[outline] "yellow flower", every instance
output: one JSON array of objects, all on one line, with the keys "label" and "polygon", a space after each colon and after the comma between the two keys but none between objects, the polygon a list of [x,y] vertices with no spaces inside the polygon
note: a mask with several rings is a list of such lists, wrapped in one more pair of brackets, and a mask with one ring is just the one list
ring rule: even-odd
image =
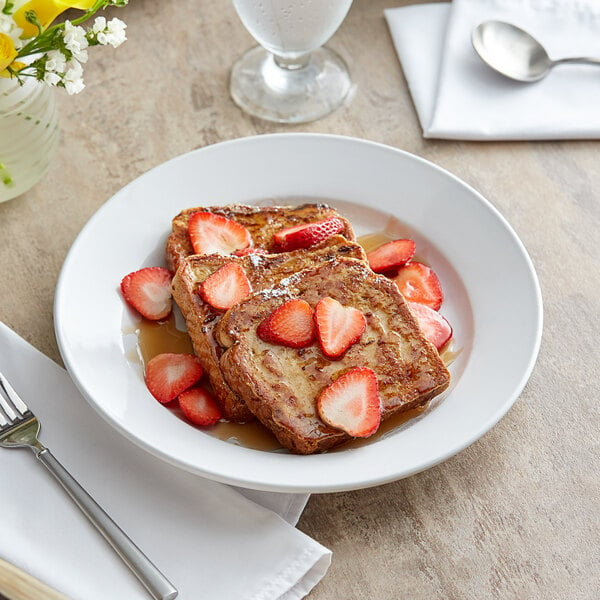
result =
[{"label": "yellow flower", "polygon": [[6,69],[14,60],[17,55],[17,53],[12,40],[9,36],[3,33],[0,33],[0,73],[3,76],[11,76]]},{"label": "yellow flower", "polygon": [[82,10],[87,10],[93,6],[95,0],[30,0],[24,4],[14,13],[13,18],[19,28],[23,28],[23,33],[21,37],[25,39],[33,37],[38,33],[37,27],[26,21],[25,16],[26,11],[34,11],[39,19],[43,30],[46,30],[49,25],[55,20],[58,15],[70,8],[74,8]]}]

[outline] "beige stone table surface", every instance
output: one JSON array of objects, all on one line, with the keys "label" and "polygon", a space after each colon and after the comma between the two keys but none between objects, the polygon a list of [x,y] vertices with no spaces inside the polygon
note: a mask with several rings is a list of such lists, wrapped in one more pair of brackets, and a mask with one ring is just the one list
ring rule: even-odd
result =
[{"label": "beige stone table surface", "polygon": [[[600,229],[600,145],[597,141],[493,143],[424,140],[383,16],[383,8],[405,4],[397,0],[357,0],[330,44],[346,58],[358,88],[350,103],[332,115],[312,124],[291,127],[266,123],[244,115],[228,95],[229,66],[253,42],[227,0],[134,0],[117,15],[128,22],[128,41],[118,49],[96,49],[85,70],[87,88],[77,98],[58,93],[63,134],[59,152],[45,181],[21,197],[0,205],[0,319],[51,358],[61,362],[53,330],[53,297],[59,270],[73,240],[89,218],[117,190],[147,170],[179,154],[223,140],[261,133],[299,131],[345,134],[388,144],[425,158],[456,174],[486,197],[507,218],[529,251],[540,280],[544,301],[544,333],[537,365],[519,400],[494,429],[459,455],[421,474],[372,489],[312,496],[300,521],[299,528],[333,551],[333,562],[328,574],[309,596],[313,600],[364,599],[489,599],[592,600],[600,597],[599,451]],[[511,281],[505,281],[506,310],[519,311],[511,302]]]}]

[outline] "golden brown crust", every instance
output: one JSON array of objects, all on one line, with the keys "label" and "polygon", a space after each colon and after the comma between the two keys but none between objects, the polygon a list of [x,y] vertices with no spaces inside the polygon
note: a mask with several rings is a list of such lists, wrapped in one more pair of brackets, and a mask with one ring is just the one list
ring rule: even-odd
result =
[{"label": "golden brown crust", "polygon": [[[424,338],[396,286],[389,279],[373,273],[362,261],[340,258],[282,280],[278,285],[253,294],[227,312],[217,325],[216,338],[225,348],[219,361],[224,380],[241,396],[248,407],[276,436],[282,445],[294,452],[304,454],[320,452],[349,440],[348,435],[323,423],[316,413],[316,399],[322,389],[350,368],[357,366],[370,367],[377,375],[384,419],[423,404],[449,386],[450,376],[435,347]],[[274,309],[290,298],[301,297],[314,307],[323,296],[331,296],[343,304],[356,307],[366,315],[367,328],[360,340],[349,349],[341,359],[333,361],[324,356],[316,343],[302,349],[294,349],[262,342],[256,334],[257,325]]]},{"label": "golden brown crust", "polygon": [[237,205],[201,207],[190,208],[182,211],[172,220],[172,232],[167,239],[166,248],[166,256],[167,266],[172,272],[176,272],[181,259],[194,253],[188,235],[187,229],[190,216],[196,212],[203,211],[218,214],[233,220],[245,226],[249,231],[255,246],[263,248],[269,252],[275,252],[273,234],[280,229],[317,221],[331,216],[335,216],[343,220],[345,227],[341,234],[348,240],[356,240],[351,224],[335,210],[325,204],[304,204],[299,206],[263,206]]},{"label": "golden brown crust", "polygon": [[284,278],[306,269],[311,269],[320,264],[333,261],[341,257],[349,257],[365,261],[366,257],[364,251],[357,243],[349,241],[341,235],[336,235],[309,250],[303,250],[267,255],[251,255],[243,257],[214,255],[205,256],[193,255],[181,260],[179,268],[172,282],[173,296],[186,320],[188,332],[192,340],[194,349],[206,371],[218,401],[226,418],[233,421],[244,422],[253,419],[254,415],[249,411],[240,395],[229,386],[223,378],[220,365],[221,348],[214,338],[214,332],[224,312],[214,310],[202,300],[198,293],[198,285],[219,268],[228,262],[234,261],[241,265],[250,281],[253,291],[257,291],[277,284]]}]

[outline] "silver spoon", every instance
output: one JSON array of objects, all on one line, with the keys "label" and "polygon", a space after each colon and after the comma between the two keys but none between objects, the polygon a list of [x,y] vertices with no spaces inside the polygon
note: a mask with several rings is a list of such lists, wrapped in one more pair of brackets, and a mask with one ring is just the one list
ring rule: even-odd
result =
[{"label": "silver spoon", "polygon": [[509,78],[525,82],[532,82],[544,78],[553,67],[559,64],[576,63],[600,65],[600,59],[587,57],[571,57],[554,60],[549,57],[545,49],[538,41],[525,31],[511,24],[500,21],[486,21],[477,26],[472,33],[472,45],[480,57],[488,66]]}]

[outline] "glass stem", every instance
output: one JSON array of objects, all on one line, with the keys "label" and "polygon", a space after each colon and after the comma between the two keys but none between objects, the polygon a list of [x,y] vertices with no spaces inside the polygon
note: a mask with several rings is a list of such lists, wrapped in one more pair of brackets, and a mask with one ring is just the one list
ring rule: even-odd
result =
[{"label": "glass stem", "polygon": [[273,53],[274,59],[277,66],[284,69],[292,71],[300,69],[306,67],[309,62],[310,58],[310,53],[301,54],[297,55],[281,55]]}]

